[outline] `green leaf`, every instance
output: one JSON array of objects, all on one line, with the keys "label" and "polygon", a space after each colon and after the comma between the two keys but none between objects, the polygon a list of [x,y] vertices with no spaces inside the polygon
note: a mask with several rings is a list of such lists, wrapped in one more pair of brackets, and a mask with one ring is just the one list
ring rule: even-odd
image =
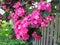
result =
[{"label": "green leaf", "polygon": [[1,3],[3,0],[0,0]]},{"label": "green leaf", "polygon": [[42,36],[42,34],[39,28],[37,30],[36,28],[36,33],[41,36]]},{"label": "green leaf", "polygon": [[19,45],[19,41],[15,39],[9,39],[9,38],[4,36],[0,36],[0,44],[2,45],[6,45],[4,44],[9,45]]},{"label": "green leaf", "polygon": [[27,4],[25,9],[26,9],[28,14],[32,13],[32,9],[30,9],[28,8],[32,5],[31,4]]},{"label": "green leaf", "polygon": [[20,42],[20,44],[26,44],[26,42],[21,39]]},{"label": "green leaf", "polygon": [[9,16],[10,12],[5,12],[3,15],[3,19],[5,19]]},{"label": "green leaf", "polygon": [[60,36],[59,37],[60,39]]},{"label": "green leaf", "polygon": [[47,11],[41,11],[42,16],[45,17],[50,13]]},{"label": "green leaf", "polygon": [[41,0],[35,0],[35,2],[39,2]]},{"label": "green leaf", "polygon": [[60,42],[57,44],[60,45]]}]

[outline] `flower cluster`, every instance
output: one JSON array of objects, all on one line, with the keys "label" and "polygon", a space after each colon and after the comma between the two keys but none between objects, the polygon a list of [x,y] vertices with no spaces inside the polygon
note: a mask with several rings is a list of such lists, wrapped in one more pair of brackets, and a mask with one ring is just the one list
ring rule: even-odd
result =
[{"label": "flower cluster", "polygon": [[23,5],[19,2],[18,2],[14,4],[13,8],[18,8]]},{"label": "flower cluster", "polygon": [[34,31],[32,34],[32,38],[33,37],[38,40],[41,39],[41,36],[37,35],[36,31],[35,33]]},{"label": "flower cluster", "polygon": [[21,17],[24,16],[25,12],[26,12],[23,7],[19,7],[23,5],[19,2],[18,2],[14,4],[13,7],[14,8],[15,8],[13,13],[11,15],[13,16],[11,16],[14,20],[16,22],[20,16]]},{"label": "flower cluster", "polygon": [[[31,14],[28,14],[26,15],[27,12],[26,11],[23,7],[21,3],[19,2],[18,2],[13,5],[14,11],[11,15],[11,16],[15,22],[14,29],[16,36],[17,39],[19,39],[17,40],[22,39],[26,41],[29,40],[30,37],[32,37],[38,40],[42,38],[41,37],[39,34],[37,34],[35,30],[33,31],[28,28],[32,28],[31,27],[38,29],[36,28],[43,27],[47,27],[49,22],[53,20],[54,18],[54,16],[49,16],[43,17],[40,11],[46,10],[45,11],[51,12],[51,7],[50,3],[44,2],[39,2],[37,6],[38,6],[35,10],[34,8]],[[22,17],[23,17],[23,19],[19,19]],[[33,33],[29,34],[31,30],[31,32]]]},{"label": "flower cluster", "polygon": [[54,16],[46,16],[41,23],[41,27],[47,27],[49,22],[53,20],[54,20]]},{"label": "flower cluster", "polygon": [[[7,6],[9,5],[6,5],[6,2],[2,2],[1,4],[3,9],[6,11],[9,11],[11,5]],[[12,2],[8,3],[11,4],[11,3]]]},{"label": "flower cluster", "polygon": [[[23,20],[20,20],[16,22],[16,24],[15,24],[15,28],[14,28],[15,29],[15,32],[17,39],[20,39],[20,36],[23,40],[26,40],[29,39],[28,31],[30,30],[28,28],[29,26],[33,26],[34,28],[38,28],[42,21],[42,16],[35,9],[32,14],[30,14],[24,18]],[[26,36],[23,36],[25,34]],[[19,35],[18,37],[17,35]],[[23,37],[21,37],[22,35]],[[27,39],[25,39],[26,37]],[[36,13],[36,14],[35,14]],[[28,36],[28,37],[27,36]]]},{"label": "flower cluster", "polygon": [[[4,36],[2,37],[7,38],[7,42],[4,44],[8,45],[10,44],[10,41],[12,41],[11,44],[12,45],[31,45],[32,41],[34,41],[36,38],[36,40],[40,40],[42,36],[41,27],[44,28],[48,28],[48,24],[52,21],[53,21],[55,17],[50,13],[54,10],[50,9],[52,8],[51,3],[45,1],[37,2],[40,0],[34,0],[36,1],[32,0],[13,0],[15,1],[11,0],[3,0],[3,2],[1,2],[0,7],[1,5],[0,10],[0,27],[1,29],[0,30],[2,31],[0,35],[2,36],[0,37]],[[2,39],[4,38],[1,38],[2,42],[3,40]],[[7,44],[6,43],[9,41],[9,43]],[[6,39],[5,39],[3,43],[4,43]],[[17,41],[16,42],[16,43],[13,42]],[[0,45],[5,45],[3,44],[2,44]],[[9,40],[10,38],[11,40]]]},{"label": "flower cluster", "polygon": [[49,12],[51,12],[51,4],[47,2],[40,2],[36,5],[38,5],[38,10],[45,10]]}]

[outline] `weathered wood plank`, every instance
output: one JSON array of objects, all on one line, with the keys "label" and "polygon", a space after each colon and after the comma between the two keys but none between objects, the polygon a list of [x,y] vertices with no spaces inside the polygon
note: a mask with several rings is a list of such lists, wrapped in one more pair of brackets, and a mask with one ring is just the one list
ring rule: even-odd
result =
[{"label": "weathered wood plank", "polygon": [[45,45],[46,39],[46,32],[47,34],[46,29],[45,27],[43,31],[44,31],[44,45]]},{"label": "weathered wood plank", "polygon": [[42,32],[41,44],[42,45],[44,44],[44,28],[41,28]]},{"label": "weathered wood plank", "polygon": [[50,45],[52,45],[53,41],[53,33],[54,29],[53,25],[53,21],[52,20],[50,27],[50,32],[51,30],[50,35]]},{"label": "weathered wood plank", "polygon": [[[60,39],[59,36],[60,36],[60,16],[59,16],[59,26],[58,27],[59,30],[58,30],[58,42],[60,42]],[[60,15],[60,14],[59,14]]]},{"label": "weathered wood plank", "polygon": [[54,37],[54,45],[57,45],[56,40],[57,42],[57,33],[58,21],[58,15],[56,15],[55,20],[55,26]]},{"label": "weathered wood plank", "polygon": [[47,34],[47,36],[46,36],[47,38],[46,41],[47,39],[46,44],[47,45],[48,45],[49,37],[49,25],[51,24],[48,24],[47,31],[46,30]]}]

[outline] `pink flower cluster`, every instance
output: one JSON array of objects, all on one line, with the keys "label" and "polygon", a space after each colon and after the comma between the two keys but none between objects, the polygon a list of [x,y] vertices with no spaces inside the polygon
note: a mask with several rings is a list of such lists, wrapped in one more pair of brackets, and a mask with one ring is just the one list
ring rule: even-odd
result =
[{"label": "pink flower cluster", "polygon": [[20,7],[20,8],[15,9],[15,14],[21,17],[22,16],[25,14],[25,10],[24,9]]},{"label": "pink flower cluster", "polygon": [[1,5],[4,10],[8,12],[9,11],[11,6],[12,6],[11,2],[9,2],[7,6],[6,4],[8,3],[5,2],[1,2]]},{"label": "pink flower cluster", "polygon": [[[29,31],[28,27],[32,25],[34,28],[38,28],[41,24],[42,27],[47,27],[48,23],[54,19],[54,17],[53,16],[49,16],[45,17],[45,18],[44,20],[40,13],[36,10],[33,10],[32,14],[30,14],[27,16],[22,20],[17,21],[14,28],[17,39],[23,38],[21,39],[26,40],[30,39],[29,38],[28,31]],[[37,40],[41,38],[42,37],[36,34],[36,36],[34,38],[38,39]],[[46,23],[46,21],[47,21],[47,22]],[[34,34],[35,34],[35,33],[34,32]],[[23,36],[24,35],[26,36]]]},{"label": "pink flower cluster", "polygon": [[32,37],[33,37],[38,40],[42,38],[41,37],[39,34],[38,36],[36,32],[33,32]]},{"label": "pink flower cluster", "polygon": [[11,16],[14,21],[15,22],[16,22],[19,16],[14,13],[12,13]]},{"label": "pink flower cluster", "polygon": [[[42,15],[40,14],[40,12],[39,12],[40,10],[47,10],[48,12],[51,12],[51,6],[50,3],[47,3],[47,2],[40,2],[38,3],[38,9],[34,9],[33,12],[31,14],[29,14],[22,19],[20,19],[18,20],[18,18],[23,16],[26,15],[25,12],[28,13],[24,10],[24,8],[21,7],[22,5],[20,2],[18,2],[14,4],[13,8],[15,8],[14,11],[11,15],[14,21],[16,22],[14,26],[14,29],[16,36],[17,39],[21,39],[22,38],[23,40],[25,40],[25,41],[28,40],[30,36],[28,33],[29,32],[29,29],[28,29],[30,26],[33,26],[34,28],[39,28],[41,26],[41,27],[47,27],[48,26],[48,23],[54,19],[54,16],[47,16],[44,18],[42,17]],[[32,37],[36,38],[38,40],[42,37],[35,32],[34,32],[31,34],[32,35]],[[39,9],[39,10],[38,9]]]},{"label": "pink flower cluster", "polygon": [[22,6],[22,5],[18,0],[17,4],[16,2],[13,2],[9,0],[10,1],[7,1],[1,2],[2,7],[5,11],[9,11],[11,9],[9,8],[13,8],[12,7],[16,9]]},{"label": "pink flower cluster", "polygon": [[15,22],[17,21],[19,17],[23,17],[26,11],[23,9],[25,8],[19,7],[23,5],[19,2],[18,2],[14,4],[13,8],[15,8],[13,14],[12,12],[11,16]]},{"label": "pink flower cluster", "polygon": [[[30,39],[29,38],[28,31],[28,27],[31,25],[35,27],[36,28],[40,26],[38,25],[40,25],[42,21],[42,17],[38,12],[37,10],[34,10],[32,14],[30,14],[27,16],[22,20],[17,21],[14,28],[17,40],[18,39],[20,39],[20,37],[24,40]],[[35,15],[35,13],[36,13],[36,14]],[[24,35],[26,36],[23,36]]]},{"label": "pink flower cluster", "polygon": [[38,10],[45,10],[49,12],[51,12],[51,4],[47,2],[39,2],[37,6],[38,6]]},{"label": "pink flower cluster", "polygon": [[28,33],[27,35],[28,31],[28,28],[27,27],[29,26],[29,22],[28,22],[24,20],[20,20],[16,22],[14,29],[16,36],[17,40],[18,39],[22,38],[23,40],[27,40],[29,37]]},{"label": "pink flower cluster", "polygon": [[41,27],[47,27],[49,22],[53,20],[54,20],[54,16],[46,16],[44,20],[43,18],[43,21],[41,23]]},{"label": "pink flower cluster", "polygon": [[14,4],[13,8],[18,8],[23,5],[19,2],[18,2]]},{"label": "pink flower cluster", "polygon": [[35,10],[33,10],[32,15],[30,19],[32,20],[30,21],[32,26],[35,26],[33,27],[37,28],[41,25],[42,19],[43,19],[41,13],[40,15],[39,11]]}]

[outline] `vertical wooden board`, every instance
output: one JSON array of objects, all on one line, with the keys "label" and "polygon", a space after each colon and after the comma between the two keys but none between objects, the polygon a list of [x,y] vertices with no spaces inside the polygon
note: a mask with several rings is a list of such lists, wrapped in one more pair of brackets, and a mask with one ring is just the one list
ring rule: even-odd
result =
[{"label": "vertical wooden board", "polygon": [[48,24],[48,27],[46,29],[46,45],[48,45],[49,37],[49,25],[51,24]]},{"label": "vertical wooden board", "polygon": [[37,39],[37,45],[39,45],[39,41]]},{"label": "vertical wooden board", "polygon": [[42,32],[41,44],[42,45],[44,44],[44,28],[41,28]]},{"label": "vertical wooden board", "polygon": [[58,39],[59,27],[59,14],[58,15],[57,13],[58,17],[57,23],[58,21],[57,28],[57,41],[58,43]]},{"label": "vertical wooden board", "polygon": [[[39,41],[39,45],[41,45],[41,38]],[[40,28],[41,33],[42,31],[41,26]]]},{"label": "vertical wooden board", "polygon": [[39,40],[39,45],[41,45],[41,40]]},{"label": "vertical wooden board", "polygon": [[[41,45],[42,43],[41,44],[42,38],[38,41],[38,45]],[[43,34],[42,27],[40,27],[40,31],[42,32],[42,36]]]},{"label": "vertical wooden board", "polygon": [[36,45],[37,45],[37,39],[36,41]]},{"label": "vertical wooden board", "polygon": [[55,21],[53,21],[53,29],[52,27],[53,31],[53,36],[52,45],[54,45],[54,38],[55,32],[54,34],[55,30]]},{"label": "vertical wooden board", "polygon": [[54,37],[54,45],[57,45],[56,40],[57,42],[57,33],[58,21],[58,15],[56,15],[54,22],[55,20],[55,26]]},{"label": "vertical wooden board", "polygon": [[45,45],[46,45],[47,41],[47,27],[46,30],[46,35],[45,39],[46,37],[45,41]]},{"label": "vertical wooden board", "polygon": [[47,41],[47,27],[46,30],[46,34],[45,41],[45,45],[46,45]]},{"label": "vertical wooden board", "polygon": [[60,37],[59,39],[60,33],[60,13],[59,16],[59,23],[58,30],[59,28],[58,33],[58,42],[60,42]]},{"label": "vertical wooden board", "polygon": [[35,38],[35,42],[34,40],[33,45],[37,45],[37,40]]},{"label": "vertical wooden board", "polygon": [[48,45],[50,45],[50,35],[51,31],[50,27],[51,23],[49,26],[49,33],[48,38],[49,36],[48,41]]},{"label": "vertical wooden board", "polygon": [[50,31],[51,29],[50,36],[50,45],[52,45],[53,39],[53,33],[54,29],[53,24],[53,20],[50,25]]},{"label": "vertical wooden board", "polygon": [[46,32],[47,34],[46,29],[45,27],[43,31],[44,31],[44,45],[45,45],[46,39]]}]

